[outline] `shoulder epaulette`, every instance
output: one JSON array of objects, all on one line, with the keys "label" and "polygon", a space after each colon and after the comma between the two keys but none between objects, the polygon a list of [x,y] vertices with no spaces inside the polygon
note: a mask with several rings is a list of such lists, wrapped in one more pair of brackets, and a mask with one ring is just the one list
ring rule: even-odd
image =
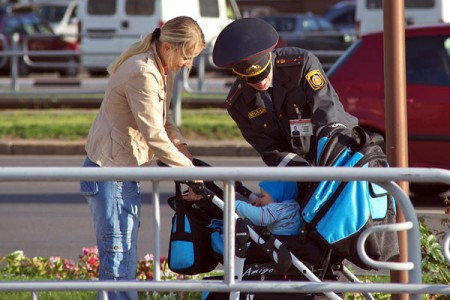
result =
[{"label": "shoulder epaulette", "polygon": [[241,93],[241,84],[239,83],[240,84],[235,84],[231,89],[224,103],[225,108],[227,108],[228,109],[235,101]]},{"label": "shoulder epaulette", "polygon": [[304,61],[304,57],[303,53],[298,53],[294,55],[285,55],[276,57],[275,62],[276,67],[285,67],[298,65],[302,65]]}]

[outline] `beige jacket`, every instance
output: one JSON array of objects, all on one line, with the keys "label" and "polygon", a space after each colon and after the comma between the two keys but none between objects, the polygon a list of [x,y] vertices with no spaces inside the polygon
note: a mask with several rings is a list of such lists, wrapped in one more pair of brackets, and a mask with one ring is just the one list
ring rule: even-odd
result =
[{"label": "beige jacket", "polygon": [[88,156],[91,160],[101,166],[107,167],[114,166],[140,166],[150,163],[156,157],[163,162],[171,166],[179,166],[192,167],[192,162],[177,149],[176,145],[184,143],[184,139],[172,119],[168,114],[174,81],[174,74],[169,73],[166,80],[161,62],[154,47],[147,53],[139,54],[127,59],[109,79],[104,98],[97,116],[89,131],[85,148]]}]

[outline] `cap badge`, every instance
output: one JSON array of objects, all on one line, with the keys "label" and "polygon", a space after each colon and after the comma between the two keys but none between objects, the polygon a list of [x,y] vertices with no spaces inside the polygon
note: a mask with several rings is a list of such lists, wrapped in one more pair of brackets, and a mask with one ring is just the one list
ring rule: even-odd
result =
[{"label": "cap badge", "polygon": [[309,84],[313,90],[318,90],[322,88],[326,83],[326,81],[324,77],[319,70],[312,70],[306,74],[306,78]]},{"label": "cap badge", "polygon": [[252,65],[246,69],[246,71],[247,75],[252,76],[256,75],[260,70],[261,72],[261,66],[259,65]]}]

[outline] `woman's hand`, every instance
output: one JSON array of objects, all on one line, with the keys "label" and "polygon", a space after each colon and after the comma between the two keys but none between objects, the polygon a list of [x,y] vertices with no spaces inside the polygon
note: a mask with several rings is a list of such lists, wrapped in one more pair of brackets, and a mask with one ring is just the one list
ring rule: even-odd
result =
[{"label": "woman's hand", "polygon": [[187,195],[183,195],[183,199],[187,201],[197,201],[203,198],[203,196],[195,193],[192,189],[192,188],[189,187]]},{"label": "woman's hand", "polygon": [[[189,201],[197,201],[203,198],[203,196],[195,193],[194,190],[190,187],[189,186],[187,193],[186,195],[186,191],[183,195],[183,199]],[[195,183],[203,183],[203,180],[194,180]]]}]

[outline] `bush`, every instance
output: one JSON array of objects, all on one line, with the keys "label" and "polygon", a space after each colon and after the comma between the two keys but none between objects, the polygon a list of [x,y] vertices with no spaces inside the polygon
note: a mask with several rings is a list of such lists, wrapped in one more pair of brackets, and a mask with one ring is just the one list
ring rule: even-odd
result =
[{"label": "bush", "polygon": [[[0,271],[2,280],[79,280],[94,280],[98,279],[99,267],[98,248],[95,246],[90,248],[83,248],[82,253],[79,257],[78,261],[71,260],[59,257],[54,257],[46,258],[40,257],[28,258],[21,249],[0,258]],[[152,254],[146,254],[143,259],[138,261],[137,280],[153,280],[154,258]],[[164,257],[160,257],[161,273],[161,280],[190,279],[195,278],[192,276],[181,276],[171,271],[168,267],[168,260]],[[153,293],[147,293],[141,292],[139,298],[150,299],[158,299],[162,297],[165,299],[176,299],[176,293],[167,292]],[[188,299],[194,296],[198,298],[198,293],[184,293],[184,299]],[[61,298],[54,294],[48,299],[67,299],[68,295]],[[16,299],[10,292],[9,299]],[[24,293],[15,293],[19,295]],[[199,279],[199,276],[194,277]],[[82,297],[78,294],[77,297]],[[42,299],[47,299],[43,296]]]}]

